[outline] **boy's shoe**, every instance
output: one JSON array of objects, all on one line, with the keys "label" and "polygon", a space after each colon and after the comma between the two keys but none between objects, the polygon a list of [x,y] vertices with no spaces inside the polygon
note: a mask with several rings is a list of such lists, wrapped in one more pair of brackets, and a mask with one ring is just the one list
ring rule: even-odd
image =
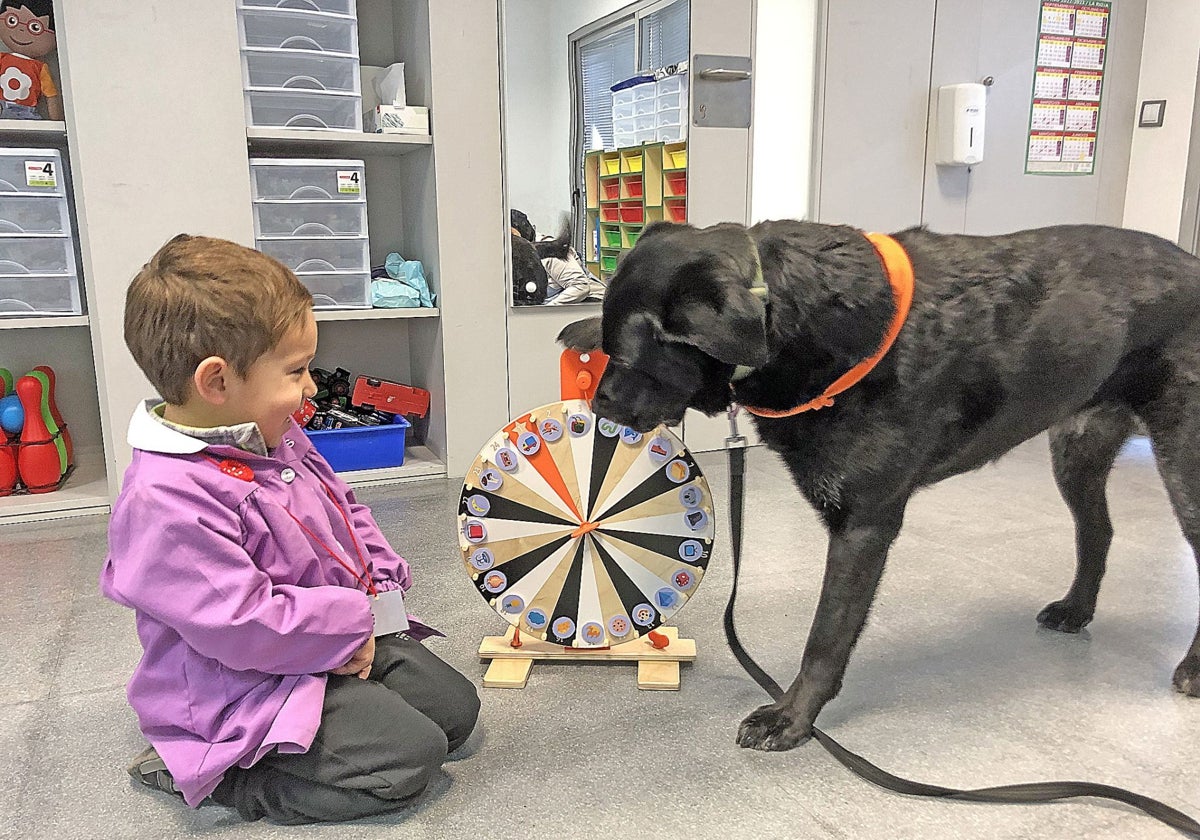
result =
[{"label": "boy's shoe", "polygon": [[147,747],[144,751],[137,755],[126,768],[129,775],[137,781],[149,787],[173,794],[182,796],[164,762],[153,747]]}]

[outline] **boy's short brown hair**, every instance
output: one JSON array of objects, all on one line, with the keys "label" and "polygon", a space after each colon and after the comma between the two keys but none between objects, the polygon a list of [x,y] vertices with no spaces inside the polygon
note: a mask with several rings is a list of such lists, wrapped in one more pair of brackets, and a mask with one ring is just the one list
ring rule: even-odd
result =
[{"label": "boy's short brown hair", "polygon": [[227,240],[181,234],[168,241],[135,276],[127,291],[124,321],[124,339],[138,365],[168,404],[185,404],[191,393],[191,380],[199,362],[210,356],[220,356],[230,363],[238,376],[246,376],[253,362],[274,347],[312,308],[312,295],[285,265],[261,253]]}]

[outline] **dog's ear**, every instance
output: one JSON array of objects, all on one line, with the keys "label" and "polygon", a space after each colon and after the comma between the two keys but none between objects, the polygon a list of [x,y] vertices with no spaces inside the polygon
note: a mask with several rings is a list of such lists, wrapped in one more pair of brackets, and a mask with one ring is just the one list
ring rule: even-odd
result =
[{"label": "dog's ear", "polygon": [[559,333],[556,340],[566,348],[580,352],[587,352],[600,349],[602,344],[601,317],[597,316],[568,324]]},{"label": "dog's ear", "polygon": [[739,280],[719,281],[707,272],[699,272],[694,281],[682,289],[677,299],[668,310],[663,328],[666,338],[691,345],[710,356],[728,364],[756,367],[764,365],[770,358],[767,336],[765,306]]}]

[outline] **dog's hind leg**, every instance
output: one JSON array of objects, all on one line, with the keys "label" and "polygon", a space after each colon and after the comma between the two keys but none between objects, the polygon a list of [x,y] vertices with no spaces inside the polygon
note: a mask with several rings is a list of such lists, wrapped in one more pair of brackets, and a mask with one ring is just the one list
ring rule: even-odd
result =
[{"label": "dog's hind leg", "polygon": [[869,519],[850,520],[831,530],[824,581],[816,612],[806,645],[799,674],[781,698],[754,711],[741,724],[737,738],[738,745],[769,751],[789,750],[811,737],[813,722],[824,705],[838,693],[851,652],[864,625],[878,585],[890,547],[900,528],[902,512],[892,514],[865,504],[864,509],[873,511]]},{"label": "dog's hind leg", "polygon": [[[1176,516],[1200,566],[1200,450],[1196,449],[1200,436],[1200,384],[1181,380],[1185,377],[1175,374],[1163,387],[1161,394],[1152,402],[1139,408],[1138,412],[1148,428],[1160,475],[1163,479]],[[1173,683],[1176,689],[1189,696],[1200,697],[1200,628],[1184,658],[1174,672]],[[1196,370],[1195,366],[1188,366],[1187,370]]]},{"label": "dog's hind leg", "polygon": [[1092,620],[1113,532],[1105,494],[1106,482],[1116,455],[1133,429],[1134,421],[1132,411],[1123,404],[1110,403],[1089,409],[1050,429],[1050,443],[1054,475],[1060,491],[1075,520],[1077,561],[1074,581],[1065,597],[1046,606],[1037,616],[1038,623],[1050,629],[1076,634]]}]

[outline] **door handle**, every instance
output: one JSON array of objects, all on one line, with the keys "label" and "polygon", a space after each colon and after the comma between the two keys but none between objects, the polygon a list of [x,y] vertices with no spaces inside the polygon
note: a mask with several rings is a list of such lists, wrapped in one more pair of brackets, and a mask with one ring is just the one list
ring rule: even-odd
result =
[{"label": "door handle", "polygon": [[736,70],[721,68],[712,68],[699,71],[698,76],[702,79],[716,81],[741,81],[751,79],[751,72],[744,70]]}]

